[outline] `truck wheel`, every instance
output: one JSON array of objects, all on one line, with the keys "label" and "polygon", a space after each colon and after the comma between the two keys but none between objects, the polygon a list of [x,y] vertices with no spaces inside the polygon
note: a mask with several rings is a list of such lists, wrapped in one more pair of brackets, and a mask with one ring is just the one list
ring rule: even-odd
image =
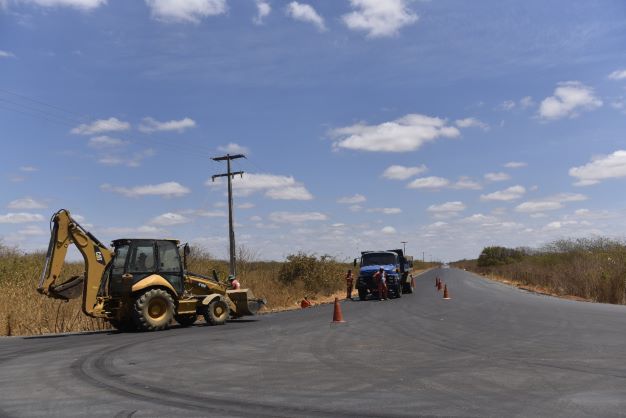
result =
[{"label": "truck wheel", "polygon": [[166,329],[173,318],[175,309],[173,300],[171,296],[167,291],[160,289],[150,289],[139,296],[136,300],[133,307],[133,319],[138,328],[145,331],[154,331]]},{"label": "truck wheel", "polygon": [[362,288],[358,288],[358,292],[359,298],[361,301],[365,301],[367,298],[367,289]]},{"label": "truck wheel", "polygon": [[198,315],[196,314],[192,314],[190,315],[175,315],[174,319],[183,327],[187,327],[192,325],[196,322]]},{"label": "truck wheel", "polygon": [[123,332],[131,332],[136,330],[137,329],[135,323],[131,320],[133,319],[119,320],[111,319],[108,321],[110,325],[118,331]]},{"label": "truck wheel", "polygon": [[403,293],[410,294],[414,293],[413,292],[413,289],[411,285],[409,284],[403,286]]},{"label": "truck wheel", "polygon": [[214,300],[206,307],[208,308],[204,310],[203,315],[207,323],[211,325],[221,325],[225,324],[229,316],[230,312],[228,305],[225,301],[217,299],[219,300]]}]

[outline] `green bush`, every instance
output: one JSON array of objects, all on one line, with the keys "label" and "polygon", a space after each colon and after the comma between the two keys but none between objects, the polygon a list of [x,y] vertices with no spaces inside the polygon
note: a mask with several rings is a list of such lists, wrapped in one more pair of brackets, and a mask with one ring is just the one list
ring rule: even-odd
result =
[{"label": "green bush", "polygon": [[479,267],[483,267],[501,265],[513,263],[522,259],[524,255],[524,251],[497,246],[493,246],[491,247],[485,247],[482,251],[478,259],[477,263]]},{"label": "green bush", "polygon": [[348,267],[344,264],[337,261],[334,257],[327,255],[317,256],[314,254],[307,254],[303,252],[286,256],[286,261],[280,268],[278,277],[280,282],[291,285],[301,282],[307,292],[317,292],[329,294],[339,289],[343,283],[342,280]]}]

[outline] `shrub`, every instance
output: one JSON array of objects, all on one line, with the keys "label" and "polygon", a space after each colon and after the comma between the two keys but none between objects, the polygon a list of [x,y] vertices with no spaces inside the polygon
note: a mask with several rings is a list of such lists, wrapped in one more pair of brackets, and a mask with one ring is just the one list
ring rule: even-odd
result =
[{"label": "shrub", "polygon": [[303,252],[287,256],[287,261],[281,266],[278,277],[281,282],[292,285],[299,282],[303,284],[305,289],[310,292],[319,292],[328,294],[339,289],[343,283],[341,282],[347,268],[345,264],[340,263],[333,257],[329,255],[323,255],[318,257],[314,254],[307,254]]}]

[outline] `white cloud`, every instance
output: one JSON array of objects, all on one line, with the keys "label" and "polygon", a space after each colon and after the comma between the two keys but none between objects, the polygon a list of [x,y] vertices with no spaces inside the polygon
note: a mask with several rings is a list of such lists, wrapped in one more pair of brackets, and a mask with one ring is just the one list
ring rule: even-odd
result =
[{"label": "white cloud", "polygon": [[38,168],[31,166],[21,166],[20,169],[20,171],[27,172],[34,172],[38,171]]},{"label": "white cloud", "polygon": [[226,212],[222,211],[212,211],[202,210],[198,210],[192,212],[194,215],[204,217],[225,217],[227,216]]},{"label": "white cloud", "polygon": [[544,119],[553,120],[568,117],[572,118],[578,116],[579,112],[583,110],[593,110],[603,105],[603,103],[599,98],[595,96],[592,88],[575,81],[559,83],[552,96],[548,97],[541,102],[539,109],[539,116]]},{"label": "white cloud", "polygon": [[123,146],[127,144],[127,142],[120,139],[104,135],[90,138],[88,145],[93,148],[112,148],[119,147]]},{"label": "white cloud", "polygon": [[186,0],[182,1],[176,0],[145,0],[148,7],[150,8],[152,17],[156,20],[169,23],[199,23],[202,18],[218,15],[226,13],[227,9],[226,0]]},{"label": "white cloud", "polygon": [[183,224],[191,222],[190,219],[180,214],[168,212],[155,217],[150,221],[151,224],[161,226],[169,226]]},{"label": "white cloud", "polygon": [[505,181],[510,179],[510,175],[506,173],[501,172],[498,172],[494,173],[488,173],[484,175],[484,178],[489,181],[496,182],[501,181]]},{"label": "white cloud", "polygon": [[247,203],[244,203],[236,205],[237,208],[240,209],[250,209],[255,207],[255,205],[254,204],[250,202],[245,202]]},{"label": "white cloud", "polygon": [[517,185],[503,190],[483,195],[479,198],[484,201],[506,201],[515,200],[521,198],[525,194],[526,190],[523,186]]},{"label": "white cloud", "polygon": [[[250,173],[245,174],[241,177],[237,176],[233,178],[232,182],[234,193],[239,196],[247,196],[259,192],[264,192],[265,196],[272,199],[285,200],[309,200],[313,199],[312,194],[306,189],[304,185],[298,182],[291,176],[285,176],[269,174],[260,174]],[[210,187],[214,188],[223,186],[225,182],[218,178],[214,183],[211,179],[208,179],[205,184]]]},{"label": "white cloud", "polygon": [[123,165],[134,168],[139,167],[144,159],[155,155],[155,151],[152,149],[147,149],[143,151],[136,153],[131,156],[105,155],[98,159],[98,163],[111,166]]},{"label": "white cloud", "polygon": [[108,184],[104,184],[99,187],[103,190],[109,191],[123,195],[127,197],[155,196],[170,197],[180,197],[190,193],[190,189],[176,182],[166,182],[154,185],[146,185],[129,188],[112,186]]},{"label": "white cloud", "polygon": [[269,3],[266,1],[260,0],[256,0],[257,12],[257,16],[252,19],[254,23],[259,25],[264,23],[264,19],[269,15],[271,11],[271,7]]},{"label": "white cloud", "polygon": [[468,177],[465,176],[461,176],[458,181],[451,186],[452,188],[457,189],[478,190],[482,189],[482,187],[478,182],[474,181]]},{"label": "white cloud", "polygon": [[475,214],[462,219],[461,222],[468,223],[481,223],[479,224],[488,223],[492,223],[496,222],[496,218],[492,216],[487,216],[480,213]]},{"label": "white cloud", "polygon": [[382,213],[388,215],[390,215],[402,213],[402,210],[399,208],[371,208],[373,209],[368,209],[367,212],[378,213]]},{"label": "white cloud", "polygon": [[344,197],[337,199],[337,203],[344,204],[355,204],[364,202],[367,200],[366,197],[360,194],[354,194],[356,195]]},{"label": "white cloud", "polygon": [[286,14],[290,17],[296,20],[313,24],[321,31],[325,31],[326,28],[323,17],[321,17],[313,7],[307,4],[301,3],[296,2],[298,1],[293,1],[287,5],[286,10]]},{"label": "white cloud", "polygon": [[454,201],[436,205],[434,204],[429,206],[427,210],[430,212],[437,213],[460,212],[466,209],[466,205],[459,201]]},{"label": "white cloud", "polygon": [[109,227],[99,230],[99,233],[110,235],[117,237],[124,236],[143,235],[143,236],[152,234],[152,236],[161,238],[160,235],[164,233],[163,229],[154,226],[146,225],[136,227]]},{"label": "white cloud", "polygon": [[569,170],[569,175],[579,179],[574,185],[581,186],[587,186],[596,184],[603,180],[614,178],[619,178],[626,177],[626,150],[618,150],[607,156],[599,156],[592,159],[592,161],[582,166],[574,167]]},{"label": "white cloud", "polygon": [[368,125],[361,123],[332,130],[330,134],[336,141],[332,144],[336,148],[345,148],[349,149],[371,151],[400,152],[413,151],[421,147],[424,143],[436,140],[441,137],[455,138],[461,134],[456,127],[447,125],[444,119],[417,114],[408,114],[398,119],[376,125]]},{"label": "white cloud", "polygon": [[455,121],[456,126],[460,128],[465,128],[476,127],[480,128],[484,130],[489,130],[489,125],[475,118],[471,117],[468,118],[462,119],[460,119]]},{"label": "white cloud", "polygon": [[526,167],[527,165],[527,163],[523,162],[518,162],[512,161],[504,164],[503,166],[507,168],[511,168],[513,169]]},{"label": "white cloud", "polygon": [[535,105],[535,103],[531,96],[526,96],[522,98],[519,103],[520,105],[523,109],[531,107]]},{"label": "white cloud", "polygon": [[0,58],[12,58],[16,56],[11,52],[2,50],[1,50],[0,51]]},{"label": "white cloud", "polygon": [[400,180],[405,180],[413,176],[427,171],[427,167],[425,165],[421,165],[412,167],[408,167],[399,165],[392,165],[383,172],[382,176],[389,179]]},{"label": "white cloud", "polygon": [[388,0],[384,1],[376,0],[350,0],[351,5],[355,10],[341,17],[349,29],[357,31],[363,31],[367,33],[367,36],[372,38],[393,36],[398,34],[399,30],[403,27],[414,23],[418,20],[418,16],[411,10],[407,6],[405,0]]},{"label": "white cloud", "polygon": [[266,191],[265,196],[277,200],[312,200],[313,196],[305,187],[301,185],[291,186],[282,188],[270,189]]},{"label": "white cloud", "polygon": [[440,177],[432,176],[427,177],[419,178],[414,180],[407,185],[408,188],[428,188],[433,189],[445,187],[449,185],[449,180]]},{"label": "white cloud", "polygon": [[8,223],[15,224],[19,223],[38,222],[44,220],[43,216],[39,214],[25,213],[8,213],[5,215],[0,215],[0,223]]},{"label": "white cloud", "polygon": [[364,208],[360,205],[356,204],[355,205],[351,205],[349,208],[350,211],[354,212],[358,212],[362,210]]},{"label": "white cloud", "polygon": [[249,149],[236,143],[228,143],[227,145],[217,147],[218,151],[233,155],[234,154],[247,154],[249,153]]},{"label": "white cloud", "polygon": [[610,74],[609,74],[608,78],[614,80],[621,80],[626,79],[626,69],[622,69],[624,70],[618,70],[614,71]]},{"label": "white cloud", "polygon": [[390,235],[392,234],[396,234],[397,232],[395,228],[391,226],[386,226],[381,229],[381,233]]},{"label": "white cloud", "polygon": [[19,0],[19,2],[26,3],[31,3],[41,7],[68,7],[86,11],[94,9],[106,4],[108,0]]},{"label": "white cloud", "polygon": [[272,222],[281,223],[301,223],[311,221],[324,221],[329,218],[324,214],[319,212],[282,212],[274,212],[270,213],[269,218]]},{"label": "white cloud", "polygon": [[46,205],[33,199],[29,197],[25,197],[27,198],[17,199],[12,201],[6,206],[10,209],[41,209],[46,208]]},{"label": "white cloud", "polygon": [[193,119],[186,117],[180,120],[173,120],[162,122],[158,121],[153,118],[149,117],[145,117],[142,121],[138,128],[142,132],[147,133],[169,131],[176,131],[180,133],[184,132],[187,129],[195,127],[196,123]]},{"label": "white cloud", "polygon": [[28,236],[41,236],[49,234],[49,232],[37,226],[31,225],[28,226],[23,229],[19,230],[18,229],[18,234]]},{"label": "white cloud", "polygon": [[562,193],[537,200],[525,202],[517,206],[515,210],[518,212],[531,213],[542,212],[561,209],[564,203],[568,202],[583,201],[587,199],[586,195],[571,193]]},{"label": "white cloud", "polygon": [[498,108],[504,110],[510,110],[514,108],[515,108],[516,104],[515,101],[510,100],[506,100],[499,105]]},{"label": "white cloud", "polygon": [[124,131],[130,129],[131,125],[127,122],[121,121],[114,117],[107,119],[97,120],[89,124],[82,124],[72,129],[71,133],[75,134],[86,135],[90,135],[113,131]]}]

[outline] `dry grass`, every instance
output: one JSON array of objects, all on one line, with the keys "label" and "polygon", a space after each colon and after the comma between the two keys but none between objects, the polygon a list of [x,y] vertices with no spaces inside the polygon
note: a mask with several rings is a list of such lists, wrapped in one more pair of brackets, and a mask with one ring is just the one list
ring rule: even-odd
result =
[{"label": "dry grass", "polygon": [[540,250],[527,250],[525,255],[518,261],[496,266],[478,267],[476,260],[464,260],[453,264],[457,267],[464,268],[487,276],[510,281],[517,286],[547,294],[613,304],[626,304],[626,247],[623,243],[604,239],[561,241],[555,242]]},{"label": "dry grass", "polygon": [[[109,325],[104,321],[87,317],[80,309],[81,298],[65,302],[48,298],[36,292],[36,287],[45,259],[45,254],[23,254],[17,250],[0,246],[0,335],[32,335],[48,333],[100,330],[108,329]],[[316,304],[335,299],[335,295],[342,297],[345,273],[350,266],[328,257],[324,259],[312,255],[298,254],[295,261],[286,263],[254,261],[251,254],[240,250],[240,260],[237,265],[238,277],[243,287],[250,288],[256,296],[266,298],[268,303],[265,310],[274,311],[296,308],[305,295]],[[212,259],[207,253],[195,250],[188,261],[190,271],[209,276],[214,268],[222,278],[227,274],[228,264],[224,261]],[[67,263],[60,281],[83,272],[83,263]],[[288,273],[284,273],[300,260],[303,256],[308,262],[304,268],[300,265],[295,269],[300,273],[291,279]],[[283,273],[281,281],[281,268]]]}]

